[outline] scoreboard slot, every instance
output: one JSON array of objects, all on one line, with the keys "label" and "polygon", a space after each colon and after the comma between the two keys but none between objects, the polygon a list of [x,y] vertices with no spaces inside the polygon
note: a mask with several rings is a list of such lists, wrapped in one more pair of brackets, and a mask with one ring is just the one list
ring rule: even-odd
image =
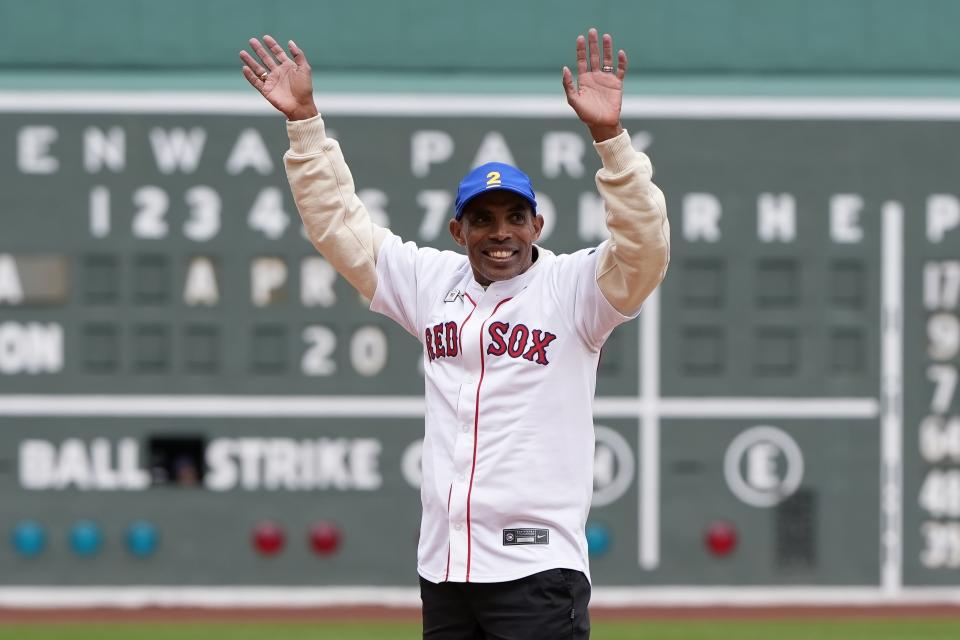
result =
[{"label": "scoreboard slot", "polygon": [[171,434],[147,435],[146,440],[147,457],[150,473],[152,487],[202,488],[206,470],[205,455],[207,440],[203,435]]}]

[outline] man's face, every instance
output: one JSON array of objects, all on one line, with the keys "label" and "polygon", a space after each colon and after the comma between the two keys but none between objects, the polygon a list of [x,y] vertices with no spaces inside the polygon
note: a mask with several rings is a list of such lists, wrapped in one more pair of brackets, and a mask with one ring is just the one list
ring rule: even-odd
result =
[{"label": "man's face", "polygon": [[518,194],[505,190],[497,190],[481,194],[468,202],[459,221],[455,219],[450,221],[450,232],[456,242],[465,248],[476,279],[479,284],[486,286],[495,281],[507,280],[526,271],[532,264],[532,245],[539,237],[544,222],[542,216],[534,214],[528,201]]}]

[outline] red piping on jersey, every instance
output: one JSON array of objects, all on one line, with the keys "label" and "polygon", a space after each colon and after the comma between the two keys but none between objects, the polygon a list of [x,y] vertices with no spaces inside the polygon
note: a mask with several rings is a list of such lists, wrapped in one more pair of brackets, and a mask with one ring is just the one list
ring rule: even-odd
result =
[{"label": "red piping on jersey", "polygon": [[505,298],[498,303],[485,321],[481,324],[480,335],[480,353],[481,373],[477,385],[476,401],[475,406],[474,437],[473,458],[467,500],[467,515],[466,519],[468,540],[466,574],[465,581],[469,582],[470,578],[472,543],[471,526],[471,499],[477,455],[480,392],[485,370],[485,364],[483,338],[483,330],[487,322],[501,306],[513,298]]},{"label": "red piping on jersey", "polygon": [[[449,577],[449,572],[451,551],[451,547],[448,535],[448,550],[446,568],[445,572],[444,581],[447,581]],[[447,511],[448,521],[449,521],[450,504],[451,500],[453,483],[451,482],[449,486],[448,493]]]},{"label": "red piping on jersey", "polygon": [[[458,344],[463,345],[462,338],[463,329],[469,320],[476,309],[477,305],[475,301],[469,295],[465,293],[465,296],[473,306],[473,308],[461,324],[459,333],[458,338]],[[461,346],[460,351],[461,355],[463,351]]]}]

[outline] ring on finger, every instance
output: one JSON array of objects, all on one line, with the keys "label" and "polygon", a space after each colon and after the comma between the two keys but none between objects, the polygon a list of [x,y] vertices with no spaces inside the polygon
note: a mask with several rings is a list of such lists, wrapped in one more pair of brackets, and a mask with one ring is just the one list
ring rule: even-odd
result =
[{"label": "ring on finger", "polygon": [[260,80],[265,82],[269,74],[268,72],[264,71],[259,77]]},{"label": "ring on finger", "polygon": [[609,65],[605,65],[601,67],[601,71],[606,73],[610,73],[614,72],[614,67]]}]

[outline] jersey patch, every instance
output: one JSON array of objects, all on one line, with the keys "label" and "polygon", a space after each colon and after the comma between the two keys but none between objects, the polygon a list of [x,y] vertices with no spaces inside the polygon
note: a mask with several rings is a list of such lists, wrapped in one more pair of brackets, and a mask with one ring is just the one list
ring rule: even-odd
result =
[{"label": "jersey patch", "polygon": [[549,545],[549,529],[541,529],[524,528],[520,529],[503,529],[503,546],[529,545],[537,544],[540,545]]},{"label": "jersey patch", "polygon": [[457,289],[455,289],[448,292],[445,297],[444,300],[445,303],[453,302],[459,299],[462,299],[465,293]]}]

